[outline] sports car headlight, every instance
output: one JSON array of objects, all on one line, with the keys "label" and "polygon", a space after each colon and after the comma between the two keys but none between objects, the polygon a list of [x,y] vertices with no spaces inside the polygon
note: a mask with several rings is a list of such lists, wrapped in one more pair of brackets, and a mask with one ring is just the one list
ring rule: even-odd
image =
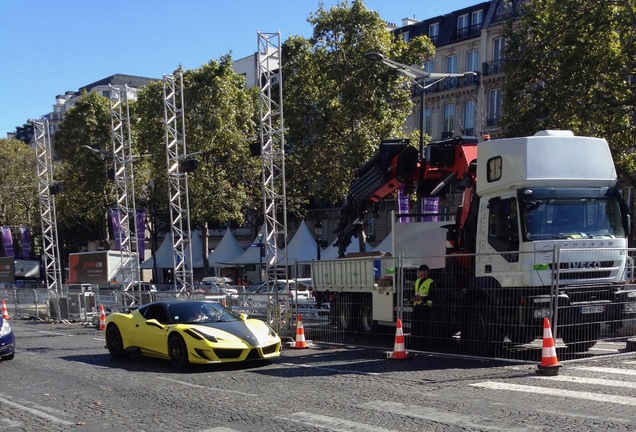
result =
[{"label": "sports car headlight", "polygon": [[6,320],[4,320],[2,325],[0,328],[0,337],[6,336],[7,335],[11,333],[11,331],[12,331],[8,321]]},{"label": "sports car headlight", "polygon": [[185,330],[185,333],[198,340],[206,339],[207,340],[214,343],[218,343],[218,339],[215,336],[211,335],[192,329],[189,329]]},{"label": "sports car headlight", "polygon": [[268,329],[268,335],[272,337],[276,337],[277,335],[275,331],[268,325],[266,323],[266,325]]}]

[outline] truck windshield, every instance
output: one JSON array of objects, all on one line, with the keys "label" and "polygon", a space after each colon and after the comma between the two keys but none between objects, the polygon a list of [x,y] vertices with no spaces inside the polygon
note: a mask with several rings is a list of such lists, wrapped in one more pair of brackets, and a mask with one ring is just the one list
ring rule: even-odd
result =
[{"label": "truck windshield", "polygon": [[621,208],[618,196],[580,196],[556,197],[524,196],[522,200],[523,223],[524,239],[528,241],[547,239],[606,238],[625,238],[625,232],[622,221]]}]

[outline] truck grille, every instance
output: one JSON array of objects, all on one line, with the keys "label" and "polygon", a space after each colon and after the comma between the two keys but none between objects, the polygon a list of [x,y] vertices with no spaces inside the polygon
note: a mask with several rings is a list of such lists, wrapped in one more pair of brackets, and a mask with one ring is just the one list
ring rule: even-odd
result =
[{"label": "truck grille", "polygon": [[561,293],[567,294],[571,303],[595,301],[609,301],[613,300],[613,286],[577,286],[575,287],[565,287],[561,289]]},{"label": "truck grille", "polygon": [[[609,278],[613,269],[617,268],[613,260],[608,260],[606,261],[601,261],[590,263],[584,263],[589,265],[587,266],[581,266],[580,263],[575,263],[565,262],[559,263],[559,280],[573,280],[596,279]],[[550,271],[554,269],[554,264],[549,264]]]}]

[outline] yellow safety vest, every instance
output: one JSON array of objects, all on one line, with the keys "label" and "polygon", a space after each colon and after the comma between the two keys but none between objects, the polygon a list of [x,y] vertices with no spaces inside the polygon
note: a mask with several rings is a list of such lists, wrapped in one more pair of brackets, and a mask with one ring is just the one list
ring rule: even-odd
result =
[{"label": "yellow safety vest", "polygon": [[[415,295],[417,295],[423,297],[428,296],[430,285],[431,285],[433,281],[430,277],[425,280],[423,280],[420,278],[416,280],[415,287]],[[414,305],[418,305],[422,303],[422,301],[421,300],[413,302]]]}]

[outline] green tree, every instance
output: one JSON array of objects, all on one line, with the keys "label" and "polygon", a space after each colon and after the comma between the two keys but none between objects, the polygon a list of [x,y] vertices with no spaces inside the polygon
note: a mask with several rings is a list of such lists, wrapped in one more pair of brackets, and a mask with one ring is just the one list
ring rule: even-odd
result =
[{"label": "green tree", "polygon": [[[610,144],[617,164],[625,172],[634,172],[634,157],[629,150],[636,146],[636,134],[634,118],[636,103],[635,82],[636,60],[634,42],[636,23],[634,7],[631,1],[611,1],[585,2],[577,0],[535,0],[524,2],[519,21],[509,25],[505,34],[508,40],[504,70],[506,74],[502,123],[505,136],[518,136],[532,134],[541,129],[569,129],[580,135],[588,135],[606,138]],[[554,30],[558,22],[558,31]]]},{"label": "green tree", "polygon": [[37,179],[35,161],[35,152],[23,142],[15,139],[0,139],[0,171],[2,175],[0,179],[0,225],[13,227],[25,226],[30,228],[31,233],[35,234],[41,231],[38,213],[38,202]]},{"label": "green tree", "polygon": [[[108,170],[112,165],[112,144],[111,121],[109,99],[95,92],[89,92],[82,95],[73,108],[67,112],[58,132],[55,136],[55,148],[61,163],[54,165],[54,176],[56,181],[63,181],[63,191],[56,196],[56,206],[58,235],[66,253],[76,251],[89,242],[98,242],[107,248],[109,240],[107,210],[116,204],[114,183],[109,179]],[[85,146],[91,147],[99,153],[87,150]]]},{"label": "green tree", "polygon": [[288,156],[286,161],[288,208],[299,212],[311,197],[336,203],[345,197],[355,170],[378,150],[381,139],[406,136],[403,125],[413,106],[411,98],[411,86],[400,74],[378,62],[373,62],[364,56],[366,52],[377,51],[393,60],[408,64],[421,64],[426,57],[434,53],[434,46],[427,37],[416,38],[408,44],[392,35],[386,28],[386,24],[376,12],[367,9],[363,1],[355,0],[351,2],[343,1],[327,10],[321,5],[318,10],[310,15],[308,21],[313,27],[313,36],[308,39],[298,36],[291,37],[285,43],[283,51],[284,85],[284,110]]},{"label": "green tree", "polygon": [[[232,58],[227,54],[218,61],[212,60],[199,68],[183,72],[185,116],[185,135],[187,150],[198,163],[197,169],[188,175],[191,226],[207,232],[208,222],[221,227],[228,223],[243,224],[250,210],[260,206],[260,160],[250,156],[248,137],[256,135],[256,108],[257,94],[254,89],[245,89],[245,80],[232,69]],[[152,155],[152,175],[154,182],[153,207],[158,208],[168,208],[165,129],[163,123],[163,83],[154,83],[140,91],[135,108],[139,122],[136,126],[140,149]],[[169,229],[169,214],[164,213],[165,227]],[[207,246],[204,241],[204,256],[207,256]]]}]

